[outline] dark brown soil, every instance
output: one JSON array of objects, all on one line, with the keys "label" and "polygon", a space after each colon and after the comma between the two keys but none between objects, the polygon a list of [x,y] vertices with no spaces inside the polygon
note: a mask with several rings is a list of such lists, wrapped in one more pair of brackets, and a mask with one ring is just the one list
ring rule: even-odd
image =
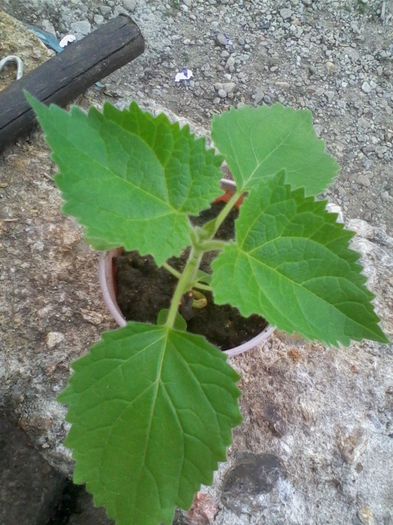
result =
[{"label": "dark brown soil", "polygon": [[[142,257],[136,252],[130,252],[120,256],[116,260],[116,276],[119,306],[127,320],[156,323],[159,310],[169,307],[170,303],[177,280],[164,269],[156,266],[152,257],[148,256]],[[248,318],[243,318],[237,309],[228,305],[220,306],[215,305],[209,292],[203,292],[208,300],[208,305],[202,309],[191,308],[186,314],[188,331],[206,336],[208,340],[223,350],[235,347],[254,337],[264,329],[267,323],[263,318],[255,315]],[[217,238],[224,239],[233,238],[234,222],[238,212],[233,212],[218,231]],[[196,224],[202,224],[215,217],[223,205],[219,204],[213,204],[210,210],[205,211],[192,222]],[[168,262],[179,271],[183,268],[188,255],[186,251],[179,259],[173,258]],[[215,253],[211,252],[204,257],[201,267],[204,271],[209,272],[211,260],[215,257]]]}]

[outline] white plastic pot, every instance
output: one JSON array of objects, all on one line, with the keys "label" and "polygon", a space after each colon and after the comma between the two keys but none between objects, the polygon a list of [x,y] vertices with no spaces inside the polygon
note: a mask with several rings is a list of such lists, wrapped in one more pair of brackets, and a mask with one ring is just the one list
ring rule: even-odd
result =
[{"label": "white plastic pot", "polygon": [[[103,295],[104,301],[114,319],[120,327],[126,326],[127,322],[118,305],[116,295],[113,259],[117,257],[123,253],[122,247],[102,254],[99,263],[99,279]],[[260,334],[240,345],[225,351],[228,356],[232,357],[250,350],[267,342],[275,329],[271,326],[267,326]],[[228,179],[221,179],[221,187],[227,191],[233,191],[236,187],[234,182]]]}]

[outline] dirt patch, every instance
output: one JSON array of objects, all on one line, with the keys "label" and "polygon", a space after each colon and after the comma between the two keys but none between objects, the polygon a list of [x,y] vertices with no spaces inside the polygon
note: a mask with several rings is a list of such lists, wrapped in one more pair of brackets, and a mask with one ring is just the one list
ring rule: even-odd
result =
[{"label": "dirt patch", "polygon": [[[141,257],[137,252],[130,252],[116,258],[116,275],[118,294],[118,303],[127,320],[155,323],[160,310],[169,307],[177,280],[163,268],[158,268],[150,256]],[[187,320],[187,328],[191,332],[203,335],[210,341],[223,350],[235,347],[254,337],[264,329],[267,323],[263,318],[255,315],[248,318],[243,318],[237,309],[228,305],[218,306],[214,304],[212,294],[208,292],[203,292],[207,300],[207,306],[201,309],[193,308],[191,303],[186,296],[180,308],[183,315]],[[234,224],[237,214],[234,210],[218,231],[217,238],[228,240],[233,238]],[[200,225],[215,217],[224,205],[216,204],[193,221],[196,224]],[[173,258],[168,262],[180,272],[187,261],[188,250],[179,258]],[[206,272],[210,272],[210,265],[217,253],[211,252],[205,255],[200,268]]]}]

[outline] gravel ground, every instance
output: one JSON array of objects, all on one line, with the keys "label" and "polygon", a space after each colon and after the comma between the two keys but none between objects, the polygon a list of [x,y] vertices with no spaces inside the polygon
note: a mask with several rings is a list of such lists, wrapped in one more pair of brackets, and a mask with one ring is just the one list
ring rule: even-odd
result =
[{"label": "gravel ground", "polygon": [[[98,102],[108,98],[123,104],[134,99],[140,102],[152,100],[207,127],[213,115],[239,104],[270,104],[277,101],[296,107],[306,107],[312,110],[318,131],[343,167],[329,198],[341,205],[348,217],[359,217],[375,225],[384,223],[390,228],[393,223],[393,185],[391,173],[393,129],[392,118],[393,96],[392,78],[393,68],[393,0],[294,0],[290,1],[262,0],[181,0],[156,1],[124,0],[122,4],[113,2],[46,0],[0,0],[0,5],[20,19],[34,23],[61,36],[70,31],[81,37],[99,24],[119,13],[129,13],[140,27],[148,45],[144,55],[110,77],[104,94],[96,96]],[[189,85],[174,83],[175,74],[185,67],[191,68],[194,76]]]}]

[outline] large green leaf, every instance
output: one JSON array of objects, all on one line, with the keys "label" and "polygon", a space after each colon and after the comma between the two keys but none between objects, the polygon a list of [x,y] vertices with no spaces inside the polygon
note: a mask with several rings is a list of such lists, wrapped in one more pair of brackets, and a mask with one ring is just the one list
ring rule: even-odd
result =
[{"label": "large green leaf", "polygon": [[336,216],[325,211],[326,202],[317,202],[311,197],[305,198],[302,190],[291,191],[289,185],[284,185],[284,174],[280,173],[264,182],[249,195],[242,207],[236,226],[237,244],[227,247],[213,263],[212,285],[216,303],[236,306],[244,316],[260,314],[272,324],[289,332],[298,332],[311,339],[317,339],[333,345],[338,343],[349,344],[351,339],[358,340],[365,338],[386,342],[386,338],[380,328],[371,303],[373,296],[365,287],[365,278],[357,261],[359,256],[347,246],[353,234],[336,222]]},{"label": "large green leaf", "polygon": [[171,525],[176,505],[187,509],[201,484],[210,484],[218,462],[226,458],[226,447],[231,443],[231,431],[241,420],[237,400],[239,392],[235,384],[239,378],[226,362],[226,356],[202,337],[162,326],[131,323],[126,328],[104,334],[103,341],[96,345],[89,354],[75,363],[70,385],[60,399],[69,406],[68,420],[73,424],[67,442],[76,460],[75,479],[77,483],[86,483],[98,506],[105,506],[110,517],[114,518],[118,525]]},{"label": "large green leaf", "polygon": [[150,114],[142,112],[135,103],[122,112],[106,104],[103,114],[92,108],[87,114],[75,107],[69,113],[53,105],[48,107],[29,97],[31,103],[46,134],[47,139],[53,151],[53,157],[61,170],[56,180],[65,200],[64,212],[76,217],[87,229],[88,239],[95,248],[102,250],[122,246],[128,250],[137,250],[142,254],[152,254],[159,265],[172,256],[179,255],[184,248],[190,244],[190,226],[188,214],[196,215],[206,208],[221,192],[219,184],[222,159],[211,150],[207,150],[204,139],[196,139],[190,132],[188,127],[180,128],[178,124],[172,124],[163,114],[154,119]]},{"label": "large green leaf", "polygon": [[334,159],[326,153],[323,141],[318,139],[312,125],[312,114],[306,110],[295,110],[276,104],[270,107],[233,109],[213,119],[212,134],[214,142],[227,161],[239,189],[246,191],[259,184],[261,178],[272,176],[282,169],[286,169],[286,181],[293,189],[304,188],[306,195],[316,195],[323,191],[338,173],[338,165]]}]

